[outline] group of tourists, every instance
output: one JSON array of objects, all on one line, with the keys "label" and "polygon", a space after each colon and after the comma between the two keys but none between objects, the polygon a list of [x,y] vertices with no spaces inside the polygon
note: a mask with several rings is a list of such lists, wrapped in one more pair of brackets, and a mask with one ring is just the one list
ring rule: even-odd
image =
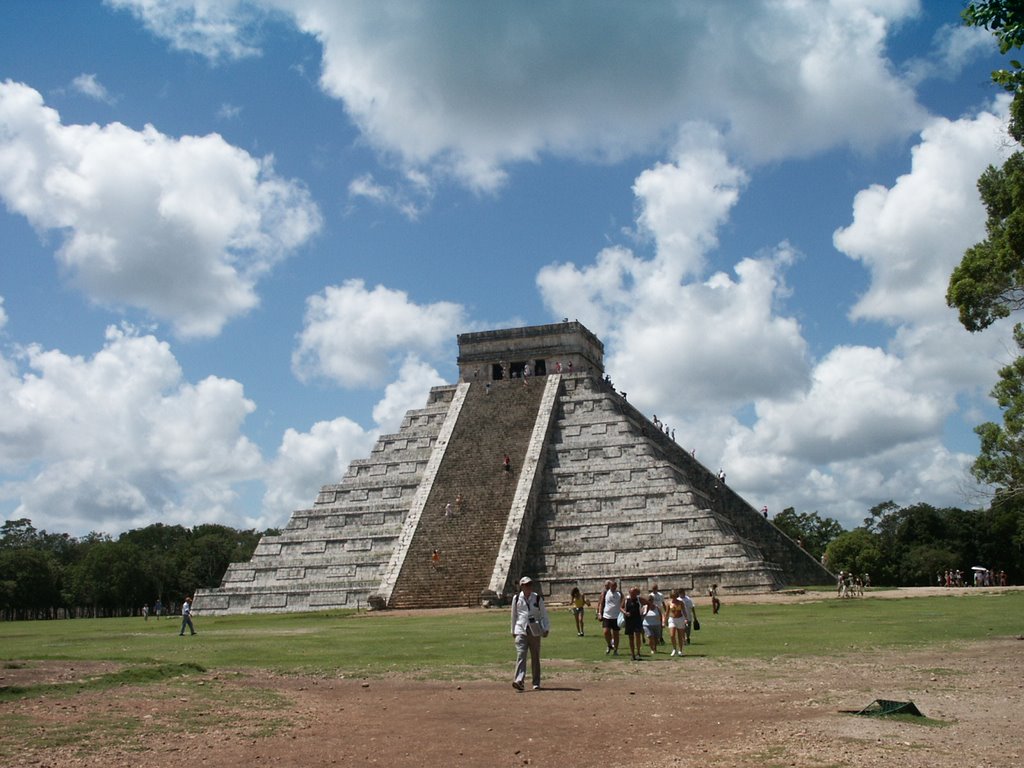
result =
[{"label": "group of tourists", "polygon": [[[193,599],[190,595],[184,598],[181,608],[181,613],[182,621],[179,636],[184,635],[186,628],[190,631],[191,635],[197,634],[192,619],[192,603]],[[153,605],[152,612],[148,604],[143,605],[140,612],[146,622],[151,614],[160,619],[165,613],[165,609],[161,600],[157,599]],[[173,604],[170,608],[170,614],[175,610]]]},{"label": "group of tourists", "polygon": [[[512,364],[503,360],[498,362],[499,375],[495,372],[494,380],[509,380],[519,378],[523,380],[524,385],[528,385],[530,377],[547,375],[549,367],[556,374],[567,373],[571,375],[574,371],[574,365],[571,360],[564,364],[559,360],[553,361],[539,361],[536,367],[531,365],[529,361],[519,364]],[[484,367],[478,367],[473,372],[472,379],[477,382],[482,378],[488,378]],[[490,393],[491,380],[486,380],[486,393]]]},{"label": "group of tourists", "polygon": [[841,598],[850,598],[858,596],[863,596],[866,588],[870,587],[870,577],[868,573],[856,574],[843,570],[841,570],[837,576],[837,596]]},{"label": "group of tourists", "polygon": [[[631,660],[642,660],[645,647],[652,656],[664,642],[664,629],[668,630],[671,656],[683,656],[684,648],[691,640],[691,631],[700,628],[693,601],[685,589],[672,590],[667,599],[656,584],[644,595],[638,587],[631,587],[625,594],[619,591],[617,581],[609,579],[596,604],[596,619],[600,623],[606,646],[606,655],[619,655],[621,634],[625,634],[629,642]],[[569,598],[579,638],[585,636],[585,613],[591,602],[578,588],[574,587]],[[717,584],[714,599],[717,603]]]},{"label": "group of tourists", "polygon": [[[601,625],[606,647],[606,655],[619,655],[620,635],[625,634],[629,641],[631,660],[642,661],[645,645],[650,655],[654,655],[664,640],[664,629],[668,630],[672,657],[683,657],[685,646],[691,643],[691,632],[701,629],[694,604],[686,589],[673,589],[666,598],[655,583],[645,596],[638,587],[632,587],[623,595],[614,579],[609,579],[597,601],[596,616]],[[519,583],[520,590],[513,599],[511,609],[511,632],[515,639],[516,663],[512,687],[518,691],[525,690],[526,662],[530,656],[532,688],[537,691],[541,683],[540,660],[540,641],[550,631],[550,620],[542,597],[530,577],[524,576]],[[570,593],[570,603],[578,637],[585,637],[585,615],[592,602],[575,586]],[[714,612],[718,612],[720,602],[717,596],[717,584],[709,590]]]},{"label": "group of tourists", "polygon": [[1006,571],[995,571],[987,569],[981,569],[980,567],[973,569],[974,576],[973,580],[976,587],[1003,586],[1008,586],[1008,581]]},{"label": "group of tourists", "polygon": [[1008,586],[1008,579],[1005,571],[996,571],[979,566],[972,568],[973,578],[969,581],[965,576],[964,571],[957,569],[948,569],[937,574],[936,581],[938,586],[948,588],[969,586],[972,580],[975,587]]}]

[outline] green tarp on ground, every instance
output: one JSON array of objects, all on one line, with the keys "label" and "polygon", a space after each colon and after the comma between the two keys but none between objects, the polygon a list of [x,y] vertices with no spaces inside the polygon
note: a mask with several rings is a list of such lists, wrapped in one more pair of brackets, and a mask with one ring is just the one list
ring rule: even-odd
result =
[{"label": "green tarp on ground", "polygon": [[855,714],[867,716],[885,716],[902,714],[918,716],[924,716],[913,702],[908,702],[880,699],[876,699],[873,703],[860,710],[855,712]]}]

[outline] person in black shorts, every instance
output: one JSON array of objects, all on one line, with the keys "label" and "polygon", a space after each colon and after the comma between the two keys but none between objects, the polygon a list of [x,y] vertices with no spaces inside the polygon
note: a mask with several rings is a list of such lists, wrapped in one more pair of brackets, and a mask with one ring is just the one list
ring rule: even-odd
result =
[{"label": "person in black shorts", "polygon": [[636,586],[629,590],[628,596],[625,600],[623,606],[625,618],[624,629],[629,638],[631,655],[632,660],[637,661],[641,659],[640,653],[643,646],[643,618],[642,611],[643,605],[639,595],[639,590]]},{"label": "person in black shorts", "polygon": [[597,618],[602,624],[607,647],[606,654],[618,655],[619,633],[618,617],[622,611],[623,596],[617,589],[617,583],[613,580],[608,580],[598,602],[597,609]]}]

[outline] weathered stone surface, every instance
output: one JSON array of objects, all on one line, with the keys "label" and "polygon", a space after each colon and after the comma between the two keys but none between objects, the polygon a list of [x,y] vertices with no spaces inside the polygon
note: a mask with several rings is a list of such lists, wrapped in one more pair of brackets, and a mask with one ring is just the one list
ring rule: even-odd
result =
[{"label": "weathered stone surface", "polygon": [[[197,592],[194,610],[212,613],[279,611],[500,602],[523,571],[541,582],[544,593],[563,600],[574,585],[595,595],[608,577],[628,586],[689,587],[703,592],[714,582],[731,591],[766,591],[796,584],[831,584],[832,575],[646,418],[603,380],[603,346],[578,322],[459,336],[461,384],[432,388],[425,408],[408,412],[398,433],[380,436],[369,457],[353,461],[340,482],[322,486],[311,509],[296,510],[280,535],[263,537],[250,562],[230,566],[219,589]],[[507,476],[498,466],[501,441],[473,441],[492,437],[498,420],[516,464]],[[437,541],[445,542],[444,566],[460,573],[455,587],[449,573],[434,573],[428,556]],[[465,507],[449,518],[443,508],[463,495]],[[483,508],[500,513],[494,522],[483,522]],[[547,372],[524,383],[523,370]],[[490,509],[500,497],[505,508]]]}]

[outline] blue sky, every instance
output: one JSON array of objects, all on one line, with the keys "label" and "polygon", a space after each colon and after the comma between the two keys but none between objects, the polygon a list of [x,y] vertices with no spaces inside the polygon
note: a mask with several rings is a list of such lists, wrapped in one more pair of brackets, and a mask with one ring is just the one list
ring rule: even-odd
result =
[{"label": "blue sky", "polygon": [[999,416],[987,394],[1013,349],[1007,324],[969,335],[943,301],[948,273],[985,229],[975,178],[1008,153],[1005,98],[988,82],[997,49],[988,33],[959,26],[960,1],[653,3],[332,2],[328,0],[124,0],[65,2],[14,0],[5,4],[0,53],[0,513],[52,531],[116,533],[153,522],[278,527],[401,422],[405,410],[422,406],[430,385],[455,381],[456,333],[576,317],[605,340],[607,370],[632,403],[675,428],[677,439],[756,505],[819,512],[853,527],[880,501],[975,507],[986,502],[967,471],[977,449],[973,426]]}]

